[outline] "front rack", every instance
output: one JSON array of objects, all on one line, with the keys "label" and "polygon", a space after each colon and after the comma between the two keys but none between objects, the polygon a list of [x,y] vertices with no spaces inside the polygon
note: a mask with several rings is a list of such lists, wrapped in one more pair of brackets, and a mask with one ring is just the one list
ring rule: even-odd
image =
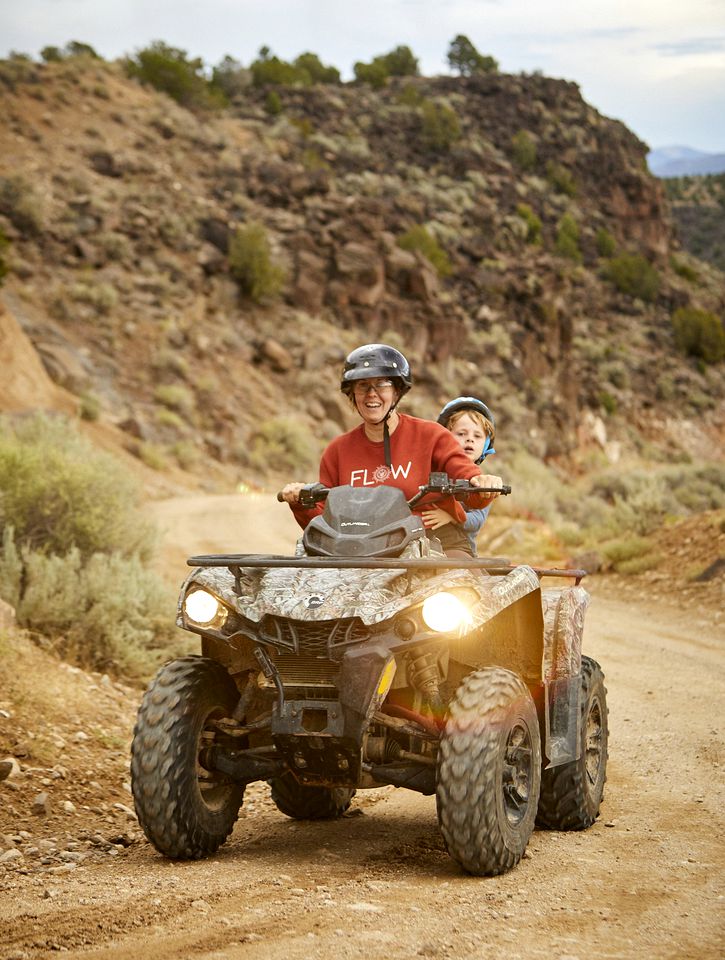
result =
[{"label": "front rack", "polygon": [[[344,569],[384,569],[401,571],[459,569],[483,570],[494,576],[506,575],[524,564],[511,564],[495,558],[473,558],[469,559],[434,558],[395,559],[290,557],[274,555],[233,554],[229,555],[204,555],[189,557],[186,562],[190,567],[227,567],[237,578],[242,567]],[[567,568],[547,568],[530,566],[538,577],[573,578],[577,585],[586,574],[585,569]]]}]

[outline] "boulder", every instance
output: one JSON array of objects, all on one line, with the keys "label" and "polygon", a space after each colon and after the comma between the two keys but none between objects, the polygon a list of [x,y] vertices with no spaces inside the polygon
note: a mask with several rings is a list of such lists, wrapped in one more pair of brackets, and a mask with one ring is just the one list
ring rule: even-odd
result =
[{"label": "boulder", "polygon": [[335,258],[337,269],[347,290],[349,302],[362,306],[375,306],[383,296],[385,289],[385,275],[383,259],[377,250],[355,241],[345,244],[336,251]]},{"label": "boulder", "polygon": [[275,371],[281,373],[286,373],[294,367],[295,363],[294,359],[288,350],[273,338],[268,338],[260,344],[258,352],[260,360],[268,364]]},{"label": "boulder", "polygon": [[19,763],[14,757],[5,757],[0,762],[0,781],[14,779],[12,778],[17,777],[21,770]]},{"label": "boulder", "polygon": [[31,813],[35,816],[44,817],[50,815],[50,802],[48,794],[45,792],[41,792],[33,799],[31,807]]}]

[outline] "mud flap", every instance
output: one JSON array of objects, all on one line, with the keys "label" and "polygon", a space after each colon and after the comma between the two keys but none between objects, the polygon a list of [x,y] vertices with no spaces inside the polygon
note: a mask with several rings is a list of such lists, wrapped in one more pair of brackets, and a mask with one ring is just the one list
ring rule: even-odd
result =
[{"label": "mud flap", "polygon": [[546,769],[577,760],[580,754],[580,701],[581,675],[547,681],[545,685],[545,752],[549,762]]}]

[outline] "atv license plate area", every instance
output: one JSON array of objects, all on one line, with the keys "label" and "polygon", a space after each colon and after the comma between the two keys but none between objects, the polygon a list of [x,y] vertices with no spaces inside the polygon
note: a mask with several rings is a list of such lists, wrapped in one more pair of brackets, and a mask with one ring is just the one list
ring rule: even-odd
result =
[{"label": "atv license plate area", "polygon": [[343,736],[344,725],[342,708],[338,701],[305,700],[286,700],[275,713],[272,723],[272,735],[277,750],[282,756],[300,783],[322,785],[339,785],[357,781],[360,767],[360,746],[352,740]]}]

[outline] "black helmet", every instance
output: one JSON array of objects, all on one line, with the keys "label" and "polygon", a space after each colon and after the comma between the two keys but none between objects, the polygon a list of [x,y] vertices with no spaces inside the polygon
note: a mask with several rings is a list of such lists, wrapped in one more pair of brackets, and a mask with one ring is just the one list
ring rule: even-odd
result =
[{"label": "black helmet", "polygon": [[389,345],[375,343],[361,346],[352,351],[346,358],[341,379],[341,391],[348,394],[355,380],[374,378],[391,378],[397,383],[401,397],[412,387],[412,377],[409,363],[403,354]]},{"label": "black helmet", "polygon": [[490,423],[493,429],[491,436],[487,437],[481,457],[475,463],[480,463],[488,455],[494,453],[493,444],[495,437],[495,419],[487,405],[477,398],[468,396],[462,396],[450,401],[444,405],[437,419],[438,423],[447,428],[450,419],[453,414],[460,411],[473,410],[483,415]]}]

